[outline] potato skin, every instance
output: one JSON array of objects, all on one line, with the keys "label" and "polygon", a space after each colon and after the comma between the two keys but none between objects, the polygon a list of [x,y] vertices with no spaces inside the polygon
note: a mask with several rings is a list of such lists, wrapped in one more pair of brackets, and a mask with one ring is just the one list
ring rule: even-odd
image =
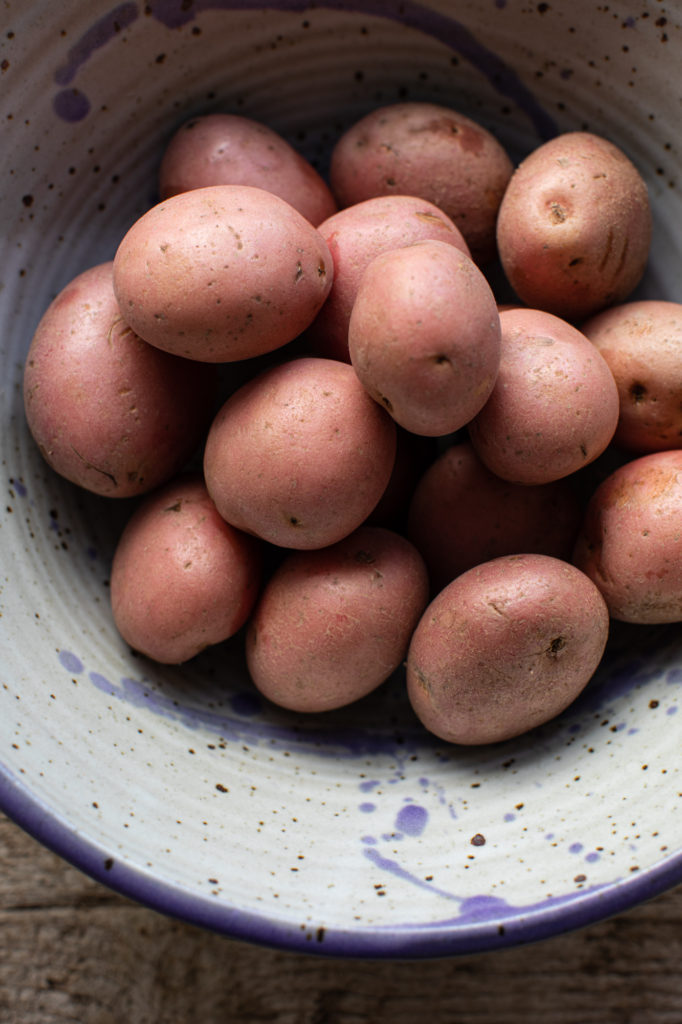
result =
[{"label": "potato skin", "polygon": [[394,464],[396,448],[396,427],[390,417],[367,395],[351,366],[337,361],[304,356],[269,369],[234,393],[218,412],[209,431],[204,453],[204,471],[208,490],[224,518],[238,528],[253,533],[275,545],[296,549],[311,549],[333,544],[357,529],[376,506],[388,484]]},{"label": "potato skin", "polygon": [[658,624],[682,621],[682,450],[672,450],[641,456],[616,469],[595,491],[588,505],[584,521],[575,546],[572,562],[594,581],[604,596],[612,618],[631,623]]},{"label": "potato skin", "polygon": [[621,413],[613,441],[634,453],[642,454],[682,447],[682,304],[668,301],[643,300],[626,303],[601,312],[581,325],[581,329],[608,363],[618,388]]},{"label": "potato skin", "polygon": [[124,323],[113,291],[112,262],[89,268],[66,285],[45,312],[38,325],[27,355],[23,382],[25,412],[30,431],[49,465],[60,475],[91,492],[110,497],[130,497],[147,492],[177,473],[198,447],[209,424],[215,400],[216,384],[213,367],[192,363],[149,346]]},{"label": "potato skin", "polygon": [[251,611],[258,595],[261,573],[261,550],[257,540],[234,529],[219,516],[199,474],[187,474],[176,479],[145,499],[132,516],[122,534],[114,555],[111,574],[111,599],[114,621],[124,640],[134,649],[161,663],[178,664],[189,660],[206,647],[226,640],[241,628]]},{"label": "potato skin", "polygon": [[376,196],[398,194],[419,196],[432,202],[453,220],[466,240],[476,263],[488,262],[495,254],[495,224],[499,206],[513,170],[511,161],[501,144],[481,125],[450,108],[426,102],[404,102],[381,107],[372,111],[349,128],[338,140],[332,152],[329,177],[332,190],[341,208]]},{"label": "potato skin", "polygon": [[425,566],[413,546],[397,533],[377,527],[363,526],[339,543],[318,551],[296,551],[287,556],[267,583],[251,619],[246,640],[247,663],[255,685],[270,700],[289,709],[304,712],[322,712],[339,708],[366,695],[386,680],[404,659],[412,632],[429,598]]},{"label": "potato skin", "polygon": [[161,200],[192,189],[216,185],[250,185],[270,191],[284,199],[315,226],[337,211],[336,203],[329,187],[315,168],[279,134],[263,123],[234,114],[215,113],[192,118],[181,125],[170,140],[163,154],[159,171],[159,192]]},{"label": "potato skin", "polygon": [[470,439],[479,456],[491,471],[508,481],[523,484],[543,484],[567,476],[593,461],[607,447],[616,429],[619,411],[617,386],[605,360],[582,333],[562,319],[541,311],[518,308],[500,312],[502,332],[501,363],[496,383],[488,402],[468,426]]},{"label": "potato skin", "polygon": [[460,231],[451,219],[432,203],[414,196],[396,195],[371,198],[340,210],[319,225],[318,229],[328,246],[334,262],[333,282],[328,297],[305,335],[317,355],[349,362],[348,343],[348,327],[353,306],[361,278],[370,261],[381,253],[430,238],[445,242],[470,256],[469,249]]},{"label": "potato skin", "polygon": [[590,579],[573,566],[561,560],[538,554],[521,554],[495,559],[465,572],[441,591],[426,609],[414,633],[408,653],[407,670],[408,695],[416,714],[428,730],[448,742],[467,745],[494,743],[517,736],[552,719],[572,703],[590,679],[602,658],[608,635],[609,619],[605,601]]},{"label": "potato skin", "polygon": [[288,203],[267,191],[252,186],[224,185],[190,190],[157,204],[136,221],[121,241],[114,259],[114,288],[123,315],[130,327],[150,344],[175,354],[205,362],[227,362],[271,352],[296,338],[314,318],[329,292],[334,264],[326,244],[314,227]]},{"label": "potato skin", "polygon": [[538,147],[517,167],[501,202],[497,223],[497,244],[501,263],[511,286],[524,304],[576,322],[627,298],[641,278],[647,262],[651,238],[651,215],[646,184],[633,164],[620,149],[607,140],[587,132],[566,132]]},{"label": "potato skin", "polygon": [[469,422],[482,408],[494,388],[500,361],[500,321],[495,298],[486,278],[469,257],[444,241],[428,240],[378,255],[363,273],[350,320],[348,342],[352,365],[369,394],[384,407],[401,427],[421,436],[437,437],[455,432]]},{"label": "potato skin", "polygon": [[576,536],[582,520],[582,507],[569,481],[562,480],[540,485],[518,485],[507,482],[490,472],[477,456],[470,442],[463,441],[449,447],[437,457],[424,473],[415,488],[409,506],[407,535],[421,553],[428,568],[433,592],[442,589],[457,576],[478,564],[506,555],[538,553],[570,561]]}]

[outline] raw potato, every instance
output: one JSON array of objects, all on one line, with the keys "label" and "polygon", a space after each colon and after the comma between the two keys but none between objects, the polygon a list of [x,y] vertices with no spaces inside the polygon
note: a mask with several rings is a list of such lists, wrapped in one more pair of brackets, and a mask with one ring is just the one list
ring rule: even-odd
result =
[{"label": "raw potato", "polygon": [[619,305],[596,315],[581,326],[582,331],[596,347],[609,365],[619,390],[620,413],[614,441],[632,452],[640,454],[682,447],[682,304],[665,301],[644,300]]},{"label": "raw potato", "polygon": [[235,114],[216,113],[193,118],[183,124],[172,137],[164,153],[159,170],[159,191],[161,199],[196,188],[217,185],[252,185],[274,193],[289,203],[315,226],[336,212],[336,203],[327,184],[311,164],[280,135],[264,124]]},{"label": "raw potato", "polygon": [[51,303],[39,323],[27,355],[24,376],[24,402],[28,426],[46,461],[59,475],[96,494],[113,497],[129,497],[147,492],[179,471],[199,445],[212,415],[216,392],[214,368],[186,361],[147,345],[124,323],[113,291],[111,262],[90,268],[72,280]]},{"label": "raw potato", "polygon": [[301,712],[322,712],[338,708],[363,697],[387,679],[404,659],[412,632],[428,600],[427,574],[420,556],[408,541],[392,531],[364,526],[337,544],[318,551],[295,552],[287,556],[266,585],[249,625],[246,647],[248,668],[255,684],[264,695],[279,705]]},{"label": "raw potato", "polygon": [[341,210],[319,225],[318,229],[328,246],[334,262],[333,282],[328,297],[307,332],[307,337],[317,355],[349,362],[348,343],[348,328],[352,309],[362,275],[372,259],[382,253],[426,239],[441,240],[470,256],[469,249],[460,231],[449,217],[433,204],[414,196],[397,195],[372,198]]},{"label": "raw potato", "polygon": [[489,471],[480,460],[469,442],[463,441],[449,447],[430,465],[417,484],[409,506],[408,536],[425,559],[434,592],[443,588],[457,576],[478,564],[506,554],[537,553],[570,560],[582,516],[582,508],[568,479],[541,485],[519,485],[506,482]]},{"label": "raw potato", "polygon": [[495,386],[488,402],[468,426],[470,439],[479,456],[492,472],[508,481],[523,484],[543,484],[570,475],[588,464],[604,451],[614,435],[619,415],[618,393],[614,379],[603,357],[580,331],[560,318],[541,311],[518,308],[501,312],[502,344],[500,368]]},{"label": "raw potato", "polygon": [[258,187],[224,185],[197,189],[177,195],[151,208],[128,231],[119,245],[114,262],[114,289],[126,323],[148,342],[171,353],[206,362],[225,362],[248,358],[275,350],[296,338],[312,321],[327,296],[333,276],[333,262],[325,242],[313,226],[287,202]]},{"label": "raw potato", "polygon": [[332,152],[330,171],[331,188],[340,206],[345,207],[379,195],[401,194],[419,196],[432,202],[453,220],[463,235],[477,263],[488,262],[495,254],[495,224],[499,206],[514,167],[501,144],[481,125],[450,108],[427,102],[405,102],[377,108],[361,119],[339,138]]},{"label": "raw potato", "polygon": [[418,717],[429,731],[448,742],[467,745],[493,743],[520,735],[554,718],[573,702],[591,678],[602,657],[608,636],[609,617],[605,602],[591,580],[572,565],[544,555],[520,554],[491,560],[464,573],[442,590],[426,609],[414,633],[408,654],[407,671],[408,696]]},{"label": "raw potato", "polygon": [[614,471],[597,489],[591,498],[573,556],[574,563],[593,580],[603,594],[612,617],[626,622],[658,624],[682,621],[682,450],[654,453],[632,460]]},{"label": "raw potato", "polygon": [[360,282],[349,326],[348,342],[352,365],[368,393],[386,408],[397,424],[418,435],[435,437],[453,433],[469,422],[481,409],[493,390],[500,362],[500,321],[495,298],[485,277],[468,256],[442,241],[427,240],[377,256],[368,266]]},{"label": "raw potato", "polygon": [[366,393],[351,366],[337,361],[315,358],[294,359],[264,372],[233,394],[219,411],[208,433],[203,464],[207,487],[222,516],[233,525],[279,546],[297,549],[318,548],[337,542],[359,527],[376,506],[391,477],[396,451],[396,427],[390,417]]},{"label": "raw potato", "polygon": [[115,623],[124,640],[134,649],[161,663],[178,664],[187,661],[208,646],[224,641],[237,632],[246,621],[258,596],[261,571],[261,554],[258,542],[234,529],[219,517],[199,474],[191,474],[177,479],[146,499],[129,520],[116,548],[111,573],[111,603]]},{"label": "raw potato", "polygon": [[509,183],[500,207],[497,225],[497,243],[501,263],[511,286],[523,303],[573,321],[584,319],[609,305],[624,301],[638,284],[647,263],[651,238],[651,215],[646,184],[633,164],[620,149],[605,139],[587,132],[567,132],[538,147],[519,165]]}]

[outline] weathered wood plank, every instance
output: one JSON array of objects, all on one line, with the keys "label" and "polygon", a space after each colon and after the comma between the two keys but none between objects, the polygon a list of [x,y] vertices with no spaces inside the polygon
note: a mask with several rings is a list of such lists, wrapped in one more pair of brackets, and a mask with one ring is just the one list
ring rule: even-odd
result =
[{"label": "weathered wood plank", "polygon": [[97,884],[40,846],[9,821],[0,817],[0,1023],[12,1024],[181,1024],[196,1020],[206,1024],[277,1022],[283,1024],[412,1024],[427,1017],[456,1024],[523,1024],[537,1020],[553,1024],[680,1024],[682,1020],[682,975],[678,969],[682,952],[682,886],[615,919],[534,945],[485,955],[412,963],[336,961],[263,949],[208,933],[141,907]]}]

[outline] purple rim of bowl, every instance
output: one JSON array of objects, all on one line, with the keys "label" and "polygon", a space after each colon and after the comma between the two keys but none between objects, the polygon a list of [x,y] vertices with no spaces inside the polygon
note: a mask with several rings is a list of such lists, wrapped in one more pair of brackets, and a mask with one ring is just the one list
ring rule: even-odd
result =
[{"label": "purple rim of bowl", "polygon": [[402,925],[352,930],[320,928],[315,932],[304,931],[296,924],[238,910],[209,897],[184,892],[171,884],[153,878],[121,860],[114,859],[107,850],[75,832],[36,798],[0,763],[0,804],[6,815],[40,843],[106,887],[153,910],[233,939],[288,951],[345,958],[400,959],[425,959],[477,953],[535,942],[587,926],[623,912],[658,895],[682,881],[682,854],[677,854],[629,879],[625,885],[618,881],[541,907],[519,908],[518,915],[476,922],[468,919],[458,927],[456,918],[421,926]]}]

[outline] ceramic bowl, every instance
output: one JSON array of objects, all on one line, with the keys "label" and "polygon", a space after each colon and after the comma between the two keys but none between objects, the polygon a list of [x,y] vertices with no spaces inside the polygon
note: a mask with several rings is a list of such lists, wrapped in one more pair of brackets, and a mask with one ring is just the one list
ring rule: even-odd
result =
[{"label": "ceramic bowl", "polygon": [[407,705],[400,674],[358,705],[322,716],[298,717],[259,700],[244,669],[240,642],[229,643],[180,668],[157,667],[130,652],[112,626],[107,585],[112,548],[133,505],[94,497],[57,478],[45,465],[24,423],[21,388],[24,358],[38,319],[52,297],[77,273],[112,256],[126,228],[154,202],[159,157],[172,132],[191,114],[227,109],[271,124],[324,170],[332,142],[356,118],[380,104],[411,97],[452,105],[490,128],[516,158],[559,131],[582,127],[605,135],[624,148],[648,181],[653,209],[654,241],[650,266],[637,295],[682,301],[682,133],[678,97],[681,5],[642,1],[607,4],[506,0],[316,0],[281,0],[262,7],[248,0],[165,0],[52,4],[6,0],[0,26],[1,219],[0,326],[4,370],[0,392],[3,500],[0,515],[0,806],[40,841],[110,887],[158,910],[235,937],[295,950],[347,956],[418,957],[470,952],[538,939],[614,914],[682,880],[681,732],[682,640],[680,627],[616,628],[604,663],[579,700],[555,721],[517,740],[477,749],[450,747],[425,733]]}]

